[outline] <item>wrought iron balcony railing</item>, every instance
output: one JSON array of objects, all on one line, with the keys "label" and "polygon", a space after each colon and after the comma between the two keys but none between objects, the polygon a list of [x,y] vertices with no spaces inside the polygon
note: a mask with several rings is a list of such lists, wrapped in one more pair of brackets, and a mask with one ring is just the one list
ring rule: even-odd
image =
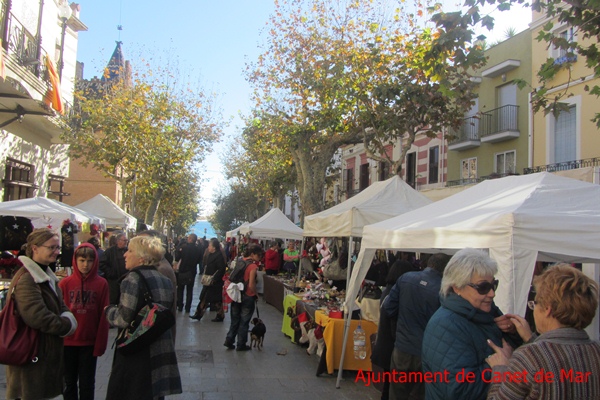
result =
[{"label": "wrought iron balcony railing", "polygon": [[576,160],[570,161],[557,163],[544,165],[531,168],[524,168],[524,174],[528,174],[546,171],[549,172],[561,171],[577,169],[587,167],[591,167],[600,166],[600,158],[592,158],[588,159]]},{"label": "wrought iron balcony railing", "polygon": [[518,114],[519,106],[515,105],[506,105],[483,113],[490,122],[482,126],[481,135],[482,138],[487,136],[496,134],[502,132],[512,131],[514,132],[518,131]]}]

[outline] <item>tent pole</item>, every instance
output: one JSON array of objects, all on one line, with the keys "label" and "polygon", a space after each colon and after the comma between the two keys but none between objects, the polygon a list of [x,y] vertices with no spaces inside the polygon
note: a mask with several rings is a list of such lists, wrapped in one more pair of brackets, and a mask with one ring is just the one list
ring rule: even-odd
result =
[{"label": "tent pole", "polygon": [[[340,363],[338,371],[338,376],[336,382],[336,388],[340,389],[340,383],[342,379],[344,359],[345,360],[346,346],[348,339],[350,327],[351,317],[353,307],[351,302],[348,303],[350,304],[346,304],[344,315],[345,320],[344,329],[344,334],[342,347],[342,351],[340,359]],[[347,285],[349,284],[352,270],[352,258],[354,243],[353,238],[351,235],[349,238],[348,251],[347,274]],[[346,291],[348,291],[348,287],[346,287]]]},{"label": "tent pole", "polygon": [[298,275],[297,279],[298,283],[300,281],[302,265],[301,261],[302,257],[302,253],[304,248],[305,241],[305,238],[306,237],[302,236],[302,242],[299,251],[300,256],[298,260]]}]

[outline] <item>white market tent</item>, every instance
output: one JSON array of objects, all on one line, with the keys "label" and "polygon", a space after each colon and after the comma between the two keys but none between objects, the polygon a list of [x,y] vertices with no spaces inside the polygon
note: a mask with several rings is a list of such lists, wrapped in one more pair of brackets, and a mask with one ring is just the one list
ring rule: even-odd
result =
[{"label": "white market tent", "polygon": [[308,237],[361,237],[365,225],[373,224],[400,215],[431,203],[432,201],[414,189],[397,175],[387,180],[374,183],[358,194],[343,202],[321,212],[305,217],[304,226],[304,235]]},{"label": "white market tent", "polygon": [[106,223],[104,219],[95,215],[55,200],[41,197],[34,197],[25,199],[2,202],[0,204],[0,215],[5,216],[16,216],[29,218],[35,228],[47,226],[54,230],[60,230],[65,220],[69,220],[74,223],[79,225],[86,224],[96,224],[103,230]]},{"label": "white market tent", "polygon": [[364,228],[362,246],[350,282],[346,300],[356,297],[358,287],[364,278],[376,249],[391,249],[431,253],[440,252],[453,253],[462,248],[469,247],[488,250],[491,257],[497,261],[499,269],[497,277],[501,282],[494,301],[503,312],[524,314],[535,261],[596,263],[600,262],[600,186],[543,172],[524,176],[514,176],[485,181],[450,197],[409,213]]},{"label": "white market tent", "polygon": [[131,229],[135,230],[137,227],[137,219],[124,211],[108,197],[102,194],[99,194],[94,197],[75,206],[80,209],[104,218],[106,222],[106,226],[112,228]]},{"label": "white market tent", "polygon": [[494,300],[502,312],[524,314],[529,290],[536,261],[600,263],[600,186],[543,172],[524,176],[514,176],[485,181],[445,199],[397,217],[364,227],[362,245],[347,290],[346,303],[352,305],[377,249],[388,249],[431,253],[442,252],[451,254],[465,247],[477,248],[489,251],[490,256],[497,261],[499,269],[497,277],[501,281]]},{"label": "white market tent", "polygon": [[253,238],[279,238],[297,240],[302,240],[303,230],[297,226],[284,215],[282,211],[277,208],[274,208],[255,221],[239,227],[239,233],[243,235],[249,234]]},{"label": "white market tent", "polygon": [[238,235],[241,228],[248,225],[249,224],[248,222],[244,222],[243,224],[236,228],[230,231],[227,231],[226,234],[226,238],[235,237]]}]

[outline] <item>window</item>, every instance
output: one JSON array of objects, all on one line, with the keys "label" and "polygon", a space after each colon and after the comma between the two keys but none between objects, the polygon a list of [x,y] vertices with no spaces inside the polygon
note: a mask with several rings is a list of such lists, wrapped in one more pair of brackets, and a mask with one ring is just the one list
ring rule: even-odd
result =
[{"label": "window", "polygon": [[48,198],[57,200],[62,201],[64,196],[69,196],[70,194],[64,192],[64,186],[65,178],[60,176],[54,175],[49,175],[48,182],[48,188],[47,195],[48,193]]},{"label": "window", "polygon": [[554,122],[554,162],[558,163],[562,162],[573,161],[577,159],[576,150],[576,105],[571,105],[567,111],[561,111]]},{"label": "window", "polygon": [[555,46],[552,47],[551,55],[555,60],[554,64],[562,64],[566,62],[572,62],[577,60],[576,56],[571,49],[564,48],[565,43],[571,43],[575,40],[575,36],[573,27],[566,27],[561,30],[558,30],[554,32],[555,37],[561,42],[559,45],[564,47]]},{"label": "window", "polygon": [[475,180],[477,177],[477,158],[469,158],[461,161],[461,180],[465,181]]},{"label": "window", "polygon": [[503,175],[508,174],[514,174],[516,171],[516,151],[514,150],[504,152],[495,154],[495,173]]},{"label": "window", "polygon": [[368,163],[360,165],[360,169],[359,190],[361,191],[365,189],[369,186],[369,165]]},{"label": "window", "polygon": [[388,163],[383,162],[379,162],[378,167],[378,181],[383,181],[388,179],[389,177],[389,173],[390,167]]},{"label": "window", "polygon": [[348,168],[344,172],[344,186],[348,197],[351,197],[353,193],[354,185],[353,178],[354,180],[353,173],[353,169]]},{"label": "window", "polygon": [[407,154],[406,167],[406,182],[414,188],[416,184],[416,152],[411,153]]},{"label": "window", "polygon": [[428,183],[438,183],[439,167],[439,146],[434,146],[429,148],[429,176]]},{"label": "window", "polygon": [[33,197],[33,190],[37,188],[33,183],[33,166],[13,159],[7,159],[5,167],[5,177],[3,181],[4,189],[4,197],[3,201],[18,200]]}]

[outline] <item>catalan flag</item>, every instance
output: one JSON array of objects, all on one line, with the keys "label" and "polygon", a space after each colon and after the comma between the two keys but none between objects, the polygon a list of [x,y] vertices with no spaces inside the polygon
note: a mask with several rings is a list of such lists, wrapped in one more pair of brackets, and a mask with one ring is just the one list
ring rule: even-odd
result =
[{"label": "catalan flag", "polygon": [[61,114],[64,114],[64,108],[61,95],[60,84],[60,79],[57,72],[53,62],[46,53],[45,59],[45,63],[48,71],[51,86],[46,93],[44,97],[44,102],[48,105],[52,106],[52,108]]}]

